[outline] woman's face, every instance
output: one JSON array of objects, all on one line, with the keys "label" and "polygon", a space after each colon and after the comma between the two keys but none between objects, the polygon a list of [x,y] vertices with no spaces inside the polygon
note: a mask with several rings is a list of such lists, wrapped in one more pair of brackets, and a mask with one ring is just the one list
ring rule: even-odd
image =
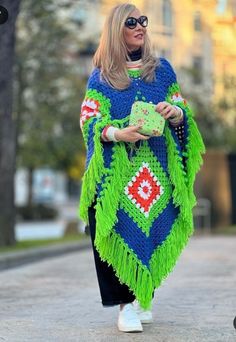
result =
[{"label": "woman's face", "polygon": [[[141,26],[140,23],[137,23],[137,26],[133,29],[131,29],[125,26],[124,29],[124,36],[125,42],[129,51],[133,51],[138,49],[139,47],[143,46],[144,42],[144,38],[146,33],[146,28]],[[130,15],[129,17],[133,17],[138,19],[141,15],[140,11],[137,9],[135,9]]]}]

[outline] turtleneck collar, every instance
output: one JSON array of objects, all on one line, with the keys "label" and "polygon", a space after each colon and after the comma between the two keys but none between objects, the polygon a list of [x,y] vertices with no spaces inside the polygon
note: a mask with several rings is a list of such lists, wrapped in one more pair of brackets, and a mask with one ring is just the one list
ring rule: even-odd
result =
[{"label": "turtleneck collar", "polygon": [[128,54],[131,60],[132,61],[136,61],[141,59],[142,57],[142,51],[141,47],[137,50],[133,51],[129,53]]}]

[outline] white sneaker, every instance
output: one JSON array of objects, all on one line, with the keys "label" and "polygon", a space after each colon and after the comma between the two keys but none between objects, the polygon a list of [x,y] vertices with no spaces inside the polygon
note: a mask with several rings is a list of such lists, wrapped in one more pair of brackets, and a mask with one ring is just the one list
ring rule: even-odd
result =
[{"label": "white sneaker", "polygon": [[142,332],[143,330],[143,328],[140,320],[137,313],[136,312],[132,303],[127,303],[129,304],[125,304],[121,311],[120,309],[118,320],[118,328],[120,331],[127,332]]},{"label": "white sneaker", "polygon": [[146,310],[141,307],[138,302],[138,301],[135,300],[133,303],[134,303],[134,307],[136,312],[137,313],[139,318],[141,322],[141,323],[148,324],[153,323],[153,316],[151,310]]}]

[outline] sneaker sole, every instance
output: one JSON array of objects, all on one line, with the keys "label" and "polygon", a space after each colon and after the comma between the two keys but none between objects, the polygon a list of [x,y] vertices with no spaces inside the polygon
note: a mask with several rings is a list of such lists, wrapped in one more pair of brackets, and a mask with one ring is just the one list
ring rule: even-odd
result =
[{"label": "sneaker sole", "polygon": [[133,328],[123,327],[125,328],[121,327],[118,326],[119,331],[124,332],[143,332],[143,329],[137,328]]},{"label": "sneaker sole", "polygon": [[153,323],[153,320],[140,320],[142,324],[149,324]]}]

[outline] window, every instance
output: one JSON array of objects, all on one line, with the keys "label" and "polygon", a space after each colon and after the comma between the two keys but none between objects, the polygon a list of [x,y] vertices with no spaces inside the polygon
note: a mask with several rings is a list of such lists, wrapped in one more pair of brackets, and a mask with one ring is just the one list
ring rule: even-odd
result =
[{"label": "window", "polygon": [[193,72],[192,74],[193,78],[193,82],[196,84],[201,84],[202,82],[203,75],[202,64],[203,64],[202,57],[200,56],[194,56],[193,59]]},{"label": "window", "polygon": [[197,32],[201,32],[202,28],[201,17],[201,13],[199,12],[195,12],[194,17],[194,30]]},{"label": "window", "polygon": [[163,0],[162,5],[162,20],[163,26],[170,27],[172,27],[172,10],[171,1],[167,0]]}]

